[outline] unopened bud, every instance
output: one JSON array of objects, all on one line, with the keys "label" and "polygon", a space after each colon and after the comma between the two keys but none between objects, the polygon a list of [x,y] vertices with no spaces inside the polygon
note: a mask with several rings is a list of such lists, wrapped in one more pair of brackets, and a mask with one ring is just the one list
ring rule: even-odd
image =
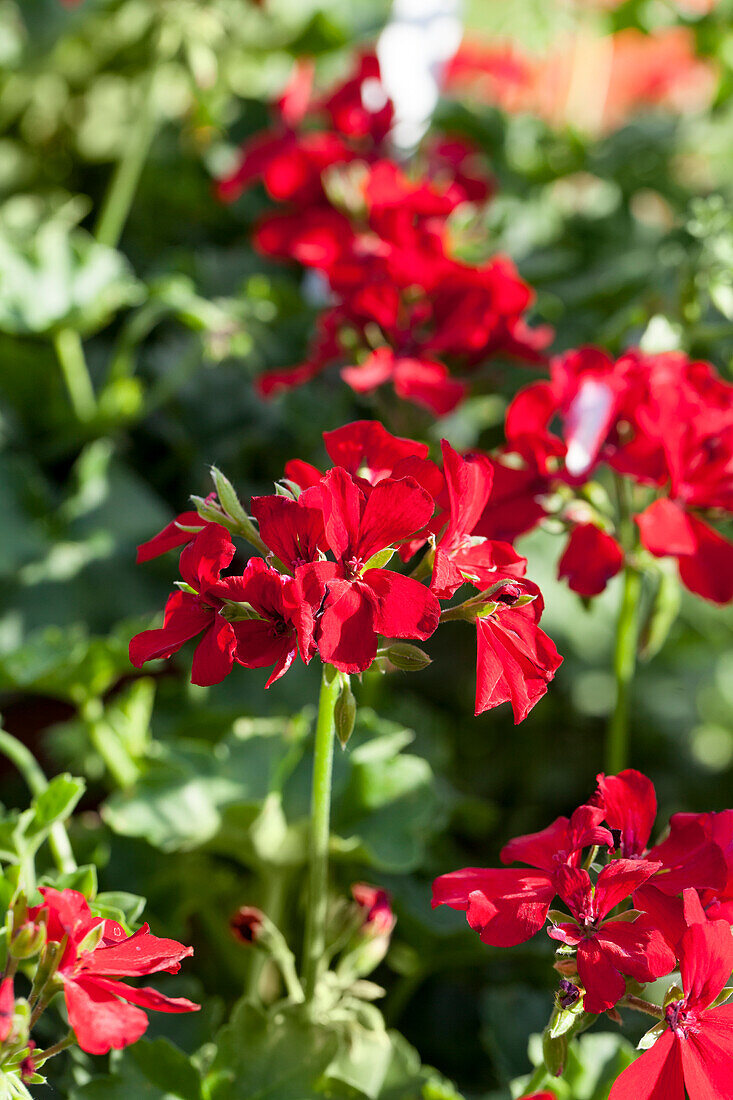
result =
[{"label": "unopened bud", "polygon": [[392,910],[391,898],[388,892],[384,890],[365,883],[357,883],[352,885],[351,890],[353,898],[362,909],[364,918],[362,927],[362,931],[370,936],[383,935],[390,935],[394,927],[396,920]]},{"label": "unopened bud", "polygon": [[16,959],[28,959],[39,953],[45,944],[46,938],[46,927],[44,922],[27,921],[14,932],[8,947],[9,954]]},{"label": "unopened bud", "polygon": [[238,941],[243,944],[253,944],[257,942],[261,935],[265,920],[264,914],[257,907],[242,906],[230,919],[229,924],[231,932]]},{"label": "unopened bud", "polygon": [[241,504],[233,485],[217,467],[211,466],[211,475],[215,485],[218,499],[225,513],[240,526],[251,525],[251,521]]},{"label": "unopened bud", "polygon": [[334,707],[334,720],[335,728],[341,747],[345,748],[353,732],[356,718],[357,707],[355,698],[350,686],[348,677],[344,677],[342,688]]},{"label": "unopened bud", "polygon": [[411,672],[420,671],[428,667],[432,662],[430,657],[420,648],[409,643],[399,643],[389,646],[386,651],[387,658],[394,667],[402,671]]},{"label": "unopened bud", "polygon": [[552,1077],[560,1077],[564,1071],[568,1050],[568,1040],[566,1035],[553,1037],[548,1028],[543,1034],[542,1046],[543,1050],[543,1058],[546,1070]]},{"label": "unopened bud", "polygon": [[84,937],[78,944],[77,951],[78,956],[93,952],[99,945],[103,937],[105,924],[101,920],[100,923],[94,926]]}]

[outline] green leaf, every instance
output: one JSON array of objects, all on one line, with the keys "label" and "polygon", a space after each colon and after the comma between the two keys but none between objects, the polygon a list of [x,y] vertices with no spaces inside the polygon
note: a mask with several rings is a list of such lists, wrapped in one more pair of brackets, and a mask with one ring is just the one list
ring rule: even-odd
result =
[{"label": "green leaf", "polygon": [[166,1039],[160,1038],[152,1041],[141,1040],[131,1048],[131,1057],[149,1082],[165,1092],[171,1093],[182,1100],[201,1100],[201,1079],[199,1073],[186,1055]]},{"label": "green leaf", "polygon": [[222,1029],[217,1039],[217,1052],[204,1083],[205,1100],[303,1100],[317,1095],[317,1084],[336,1054],[337,1038],[333,1033],[294,1014],[280,1013],[269,1017],[247,1002],[241,1001],[235,1009],[230,1023]]},{"label": "green leaf", "polygon": [[95,897],[98,888],[97,869],[94,864],[85,864],[70,872],[44,876],[39,885],[50,885],[59,890],[68,889],[76,890],[83,894],[86,898],[91,899]]},{"label": "green leaf", "polygon": [[35,197],[17,196],[0,207],[0,330],[15,335],[48,333],[61,326],[74,328],[85,333],[92,333],[107,324],[118,310],[141,300],[142,289],[133,276],[129,264],[122,254],[95,241],[88,232],[75,227],[74,222],[84,213],[79,204],[68,204],[49,216]]},{"label": "green leaf", "polygon": [[32,805],[33,815],[26,830],[26,835],[30,837],[46,835],[54,823],[66,821],[70,816],[82,795],[86,786],[84,780],[73,777],[66,772],[53,778],[45,791],[34,799]]},{"label": "green leaf", "polygon": [[97,895],[91,906],[94,913],[105,918],[114,920],[128,928],[134,925],[144,910],[146,902],[145,898],[131,893],[117,891],[115,892],[104,892]]}]

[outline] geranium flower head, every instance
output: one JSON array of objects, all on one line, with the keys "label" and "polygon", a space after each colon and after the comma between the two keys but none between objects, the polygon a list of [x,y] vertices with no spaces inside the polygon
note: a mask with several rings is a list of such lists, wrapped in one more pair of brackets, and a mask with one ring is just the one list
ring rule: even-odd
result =
[{"label": "geranium flower head", "polygon": [[548,931],[550,937],[577,949],[577,970],[585,989],[584,1007],[587,1012],[600,1013],[613,1007],[626,991],[625,975],[646,983],[671,971],[675,964],[675,956],[660,931],[642,916],[632,921],[607,918],[614,908],[631,895],[659,869],[659,864],[647,861],[620,859],[602,868],[594,888],[587,870],[562,865],[557,874],[558,893],[571,910],[573,922],[554,924]]},{"label": "geranium flower head", "polygon": [[323,660],[348,673],[363,671],[373,662],[377,647],[377,635],[425,640],[436,630],[441,609],[435,596],[419,582],[373,563],[374,556],[417,534],[430,521],[434,506],[432,498],[413,478],[383,479],[367,493],[347,471],[337,466],[326,474],[318,487],[323,511],[326,543],[337,560],[311,563],[295,570],[302,602],[313,610],[313,618],[301,621],[301,652],[307,652],[314,641]]},{"label": "geranium flower head", "polygon": [[[91,1054],[105,1054],[111,1049],[120,1049],[138,1040],[148,1027],[148,1020],[142,1009],[176,1013],[198,1011],[200,1006],[184,998],[170,998],[149,987],[135,988],[119,980],[164,971],[175,974],[180,968],[181,960],[193,954],[193,949],[177,942],[152,936],[147,923],[130,936],[117,922],[94,917],[84,896],[75,891],[41,888],[42,904],[29,910],[29,916],[34,919],[43,912],[47,920],[48,940],[67,943],[56,976],[62,984],[70,1024],[82,1049]],[[88,934],[101,926],[101,937],[90,951],[83,943]]]},{"label": "geranium flower head", "polygon": [[728,921],[710,921],[691,924],[683,934],[679,950],[683,993],[681,998],[666,1005],[664,1021],[658,1026],[659,1036],[654,1044],[624,1071],[612,1087],[609,1100],[704,1100],[725,1100],[733,1095],[730,1067],[733,1061],[733,1006],[715,1007],[715,1002],[729,979],[733,965],[733,939]]}]

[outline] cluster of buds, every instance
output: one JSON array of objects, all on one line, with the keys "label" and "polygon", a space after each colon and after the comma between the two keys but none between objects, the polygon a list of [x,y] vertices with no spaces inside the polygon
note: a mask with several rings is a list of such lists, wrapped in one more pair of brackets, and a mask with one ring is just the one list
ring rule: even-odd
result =
[{"label": "cluster of buds", "polygon": [[[674,815],[662,840],[649,847],[656,814],[656,796],[650,779],[635,770],[627,770],[615,776],[599,775],[597,789],[588,802],[538,833],[515,838],[502,849],[502,863],[526,863],[530,869],[466,869],[441,876],[434,883],[434,904],[461,910],[484,943],[504,947],[522,943],[547,926],[548,937],[557,943],[555,966],[560,975],[555,1008],[544,1037],[546,1071],[559,1077],[564,1070],[569,1040],[593,1024],[602,1013],[620,1023],[619,1008],[637,1009],[655,1019],[640,1047],[647,1052],[619,1077],[611,1092],[611,1100],[684,1100],[686,1090],[691,1100],[730,1096],[733,1077],[733,1008],[722,1005],[732,991],[725,988],[733,967],[733,812]],[[643,995],[645,987],[680,969],[681,986],[672,978],[662,1002]],[[550,908],[557,898],[567,909]]]},{"label": "cluster of buds", "polygon": [[[341,899],[332,905],[327,922],[326,955],[332,965],[319,983],[318,991],[322,1009],[330,1014],[337,1005],[346,1009],[351,1001],[372,1001],[383,995],[384,989],[367,979],[382,961],[387,953],[396,921],[389,894],[383,889],[363,883],[356,883],[351,887],[352,901]],[[252,946],[273,963],[282,980],[288,1000],[294,1004],[302,1004],[305,998],[303,987],[297,974],[295,958],[282,932],[261,909],[244,905],[230,917],[230,929],[235,939],[244,946]]]}]

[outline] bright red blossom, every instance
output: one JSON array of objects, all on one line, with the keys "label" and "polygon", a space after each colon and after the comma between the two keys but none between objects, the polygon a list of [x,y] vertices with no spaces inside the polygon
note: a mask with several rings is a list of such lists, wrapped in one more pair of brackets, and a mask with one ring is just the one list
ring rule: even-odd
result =
[{"label": "bright red blossom", "polygon": [[[173,941],[152,936],[146,924],[130,937],[117,922],[94,917],[83,895],[75,891],[40,888],[44,903],[28,911],[33,920],[42,913],[46,916],[49,941],[67,941],[57,973],[63,987],[69,1022],[82,1049],[91,1054],[105,1054],[111,1049],[120,1049],[138,1040],[148,1027],[148,1020],[141,1008],[175,1013],[197,1011],[201,1007],[183,998],[170,998],[149,987],[135,988],[119,980],[164,971],[175,974],[180,968],[181,960],[193,953],[193,949]],[[101,938],[93,949],[85,949],[85,940],[102,926]]]},{"label": "bright red blossom", "polygon": [[620,859],[602,868],[594,889],[588,872],[578,867],[560,867],[557,878],[558,892],[570,909],[574,919],[570,922],[554,924],[548,931],[549,937],[577,948],[577,967],[579,977],[585,987],[584,1009],[592,1013],[599,1013],[613,1007],[626,991],[625,975],[646,983],[670,972],[675,966],[675,956],[661,933],[643,915],[632,921],[607,919],[611,910],[631,895],[659,869],[659,864],[642,860],[626,860]]},{"label": "bright red blossom", "polygon": [[703,1100],[731,1100],[733,1093],[731,1066],[733,1059],[733,1006],[714,1007],[714,1003],[728,981],[733,967],[733,939],[728,921],[712,921],[707,923],[693,923],[684,933],[679,950],[684,997],[667,1005],[661,1034],[652,1047],[623,1072],[612,1088],[609,1100]]},{"label": "bright red blossom", "polygon": [[337,466],[326,474],[319,487],[323,512],[326,540],[336,559],[302,566],[295,571],[302,597],[301,609],[310,608],[301,618],[301,652],[307,652],[314,641],[322,660],[349,674],[367,669],[376,655],[377,636],[427,639],[438,625],[441,610],[436,597],[417,581],[370,563],[374,556],[411,536],[425,526],[433,514],[433,501],[413,478],[383,479],[367,493],[347,472]]}]

